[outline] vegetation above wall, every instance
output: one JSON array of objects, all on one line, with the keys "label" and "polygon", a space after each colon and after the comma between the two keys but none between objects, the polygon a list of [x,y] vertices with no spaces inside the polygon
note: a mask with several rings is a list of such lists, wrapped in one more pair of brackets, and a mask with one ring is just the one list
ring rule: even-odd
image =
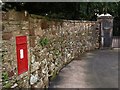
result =
[{"label": "vegetation above wall", "polygon": [[39,2],[29,2],[25,3],[19,2],[9,3],[11,2],[7,3],[9,2],[5,3],[4,3],[2,7],[3,10],[16,9],[14,10],[20,11],[25,10],[32,14],[36,14],[49,17],[54,18],[67,19],[71,19],[75,20],[73,19],[84,20],[96,20],[97,14],[108,13],[112,14],[114,17],[119,18],[120,18],[120,2],[69,2],[65,3],[64,1],[64,3],[56,2],[52,3],[54,2],[45,2],[47,3]]}]

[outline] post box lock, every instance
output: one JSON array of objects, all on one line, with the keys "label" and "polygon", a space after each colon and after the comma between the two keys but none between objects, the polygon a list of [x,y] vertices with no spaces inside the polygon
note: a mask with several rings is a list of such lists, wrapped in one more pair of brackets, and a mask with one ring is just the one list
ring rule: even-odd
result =
[{"label": "post box lock", "polygon": [[18,75],[19,75],[27,71],[28,71],[28,58],[27,45],[27,37],[25,36],[17,36],[16,39],[16,45],[17,59],[17,63],[18,71]]}]

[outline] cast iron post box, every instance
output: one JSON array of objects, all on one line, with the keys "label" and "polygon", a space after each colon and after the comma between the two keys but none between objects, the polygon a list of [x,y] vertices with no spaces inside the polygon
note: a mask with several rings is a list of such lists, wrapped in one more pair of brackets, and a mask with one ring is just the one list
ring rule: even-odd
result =
[{"label": "cast iron post box", "polygon": [[28,71],[28,58],[27,45],[27,37],[25,36],[17,36],[16,39],[16,45],[17,59],[18,72],[18,76],[19,75],[27,71]]}]

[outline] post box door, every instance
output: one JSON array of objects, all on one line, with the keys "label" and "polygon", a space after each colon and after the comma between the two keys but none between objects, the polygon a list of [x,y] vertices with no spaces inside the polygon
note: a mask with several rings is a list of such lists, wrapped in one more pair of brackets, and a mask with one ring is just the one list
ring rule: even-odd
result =
[{"label": "post box door", "polygon": [[[27,56],[28,52],[27,54],[27,48],[26,37],[20,36],[22,37],[16,37],[16,45],[17,55],[17,59],[18,71],[18,75],[19,75],[27,71],[28,71],[28,54]],[[21,42],[21,40],[22,40],[22,41]]]}]

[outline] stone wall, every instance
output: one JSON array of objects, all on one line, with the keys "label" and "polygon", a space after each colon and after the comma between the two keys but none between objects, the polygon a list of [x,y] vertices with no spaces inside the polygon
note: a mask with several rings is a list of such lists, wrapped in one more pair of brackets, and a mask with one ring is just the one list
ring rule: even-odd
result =
[{"label": "stone wall", "polygon": [[0,22],[0,89],[2,89],[2,59],[1,61],[2,57],[2,13],[0,13],[0,19],[1,17]]},{"label": "stone wall", "polygon": [[[42,17],[33,15],[29,15],[29,14],[25,15],[24,12],[8,11],[10,12],[4,13],[3,12],[2,31],[2,65],[3,87],[15,88],[20,87],[31,88],[44,88],[49,86],[49,81],[55,78],[56,75],[62,67],[68,63],[79,55],[79,56],[83,53],[87,51],[92,50],[99,48],[99,40],[98,42],[99,36],[98,24],[97,22],[85,21],[62,20],[52,20]],[[27,72],[22,74],[18,76],[17,71],[16,49],[16,44],[15,40],[16,36],[20,36],[23,35],[27,36],[28,49],[28,53],[29,69]]]},{"label": "stone wall", "polygon": [[[3,19],[2,24],[2,71],[3,69],[2,73],[3,79],[2,78],[3,82],[3,87],[7,88],[12,87],[17,87],[15,86],[23,87],[27,87],[31,86],[29,84],[29,71],[23,74],[18,76],[17,71],[17,67],[16,46],[16,36],[26,35],[28,39],[28,48],[29,46],[29,24],[28,17],[26,17],[25,18],[24,13],[17,12],[13,11],[10,11],[6,13],[4,11],[2,18]],[[30,56],[30,53],[28,49],[29,54]],[[29,60],[30,62],[30,59]],[[29,65],[30,67],[30,64]]]}]

